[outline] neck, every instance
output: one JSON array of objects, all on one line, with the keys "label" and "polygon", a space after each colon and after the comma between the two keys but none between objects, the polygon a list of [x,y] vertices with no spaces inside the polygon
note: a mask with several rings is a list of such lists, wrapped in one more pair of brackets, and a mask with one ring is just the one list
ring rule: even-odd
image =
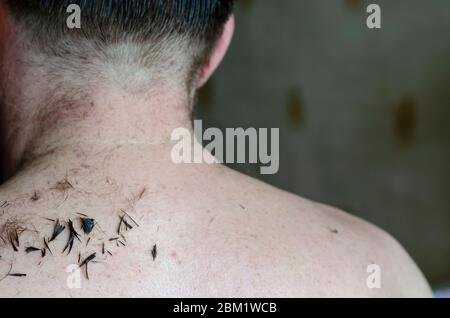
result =
[{"label": "neck", "polygon": [[[96,156],[100,156],[117,147],[128,148],[133,154],[166,149],[171,142],[170,138],[173,129],[180,127],[190,128],[190,108],[188,96],[180,99],[180,95],[161,92],[142,95],[121,93],[106,91],[99,91],[94,95],[84,99],[83,104],[65,103],[50,111],[42,112],[35,118],[29,121],[28,129],[21,132],[16,138],[13,160],[16,160],[12,166],[17,167],[20,163],[27,165],[46,157],[50,156],[51,160],[55,160],[54,156],[62,156],[66,158],[60,162],[87,160],[92,161]],[[136,158],[145,158],[145,156],[136,156]]]}]

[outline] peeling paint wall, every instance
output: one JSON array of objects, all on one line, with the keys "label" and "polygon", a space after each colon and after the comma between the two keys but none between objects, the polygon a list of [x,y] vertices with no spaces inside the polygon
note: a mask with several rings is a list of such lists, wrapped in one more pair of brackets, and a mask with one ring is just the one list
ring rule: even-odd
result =
[{"label": "peeling paint wall", "polygon": [[[235,166],[240,170],[300,195],[337,206],[371,221],[390,232],[405,246],[433,284],[450,282],[450,4],[448,0],[418,0],[373,1],[351,0],[256,0],[240,0],[236,14],[237,30],[231,50],[223,65],[200,95],[197,117],[203,119],[205,126],[224,127],[280,127],[280,172],[273,176],[259,176],[256,166]],[[366,5],[375,2],[382,6],[382,29],[375,31],[366,28]]]}]

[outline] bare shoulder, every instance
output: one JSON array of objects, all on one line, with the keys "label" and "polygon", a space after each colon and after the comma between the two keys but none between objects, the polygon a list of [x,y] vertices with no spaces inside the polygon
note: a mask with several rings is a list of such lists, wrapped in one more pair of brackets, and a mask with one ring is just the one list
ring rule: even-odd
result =
[{"label": "bare shoulder", "polygon": [[411,258],[403,248],[391,235],[371,224],[338,209],[302,198],[257,181],[247,180],[242,188],[255,193],[255,198],[244,200],[253,203],[248,207],[255,216],[254,228],[258,231],[258,239],[270,253],[274,265],[269,273],[275,277],[283,277],[273,284],[274,288],[286,290],[283,296],[354,297],[431,297],[430,289],[423,275]]},{"label": "bare shoulder", "polygon": [[347,239],[350,240],[359,240],[358,249],[360,253],[356,258],[374,256],[370,261],[371,266],[368,266],[366,270],[367,276],[366,285],[373,286],[376,292],[377,288],[375,280],[379,274],[380,283],[378,292],[372,293],[379,296],[396,297],[431,297],[432,295],[429,285],[421,271],[410,256],[399,242],[391,235],[378,227],[363,220],[333,207],[321,204],[317,204],[321,211],[329,215],[331,219],[336,219],[343,228],[352,233]]}]

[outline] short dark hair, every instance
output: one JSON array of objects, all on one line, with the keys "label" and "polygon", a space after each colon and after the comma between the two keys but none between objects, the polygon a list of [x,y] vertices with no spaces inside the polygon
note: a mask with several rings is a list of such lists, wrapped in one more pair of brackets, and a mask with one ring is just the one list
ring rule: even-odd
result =
[{"label": "short dark hair", "polygon": [[[178,36],[184,40],[190,42],[190,47],[195,48],[196,52],[190,51],[191,55],[198,60],[194,63],[200,63],[199,59],[206,58],[210,51],[221,34],[225,24],[232,12],[234,0],[3,0],[12,16],[30,36],[33,42],[46,52],[54,53],[60,56],[68,44],[74,46],[80,41],[89,41],[94,42],[94,47],[100,50],[110,45],[126,41],[144,46],[148,43],[154,44]],[[69,29],[65,23],[68,16],[67,9],[70,4],[77,4],[81,10],[81,29]],[[138,59],[147,63],[153,59],[144,56],[145,52],[149,52],[153,49],[147,45]]]},{"label": "short dark hair", "polygon": [[232,11],[234,0],[228,0],[5,0],[12,13],[18,18],[29,18],[36,27],[40,26],[42,31],[56,33],[64,33],[68,31],[64,26],[67,15],[66,11],[69,5],[76,4],[81,8],[83,19],[83,35],[100,37],[106,41],[113,41],[124,34],[132,35],[139,39],[174,33],[184,34],[208,41],[214,40],[221,30]]}]

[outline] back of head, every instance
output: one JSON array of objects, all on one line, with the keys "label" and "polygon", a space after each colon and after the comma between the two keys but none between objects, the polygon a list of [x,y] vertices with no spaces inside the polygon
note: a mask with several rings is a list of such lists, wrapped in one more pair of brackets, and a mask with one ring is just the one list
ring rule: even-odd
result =
[{"label": "back of head", "polygon": [[[208,58],[215,43],[220,36],[224,25],[231,13],[234,0],[3,0],[15,26],[17,35],[30,53],[27,62],[32,65],[45,65],[52,69],[51,73],[70,72],[65,78],[70,78],[76,81],[76,74],[94,72],[93,77],[124,84],[141,86],[159,79],[168,79],[174,76],[181,78],[189,85],[201,66]],[[80,28],[68,28],[67,21],[70,15],[68,8],[78,4],[81,13]]]}]

